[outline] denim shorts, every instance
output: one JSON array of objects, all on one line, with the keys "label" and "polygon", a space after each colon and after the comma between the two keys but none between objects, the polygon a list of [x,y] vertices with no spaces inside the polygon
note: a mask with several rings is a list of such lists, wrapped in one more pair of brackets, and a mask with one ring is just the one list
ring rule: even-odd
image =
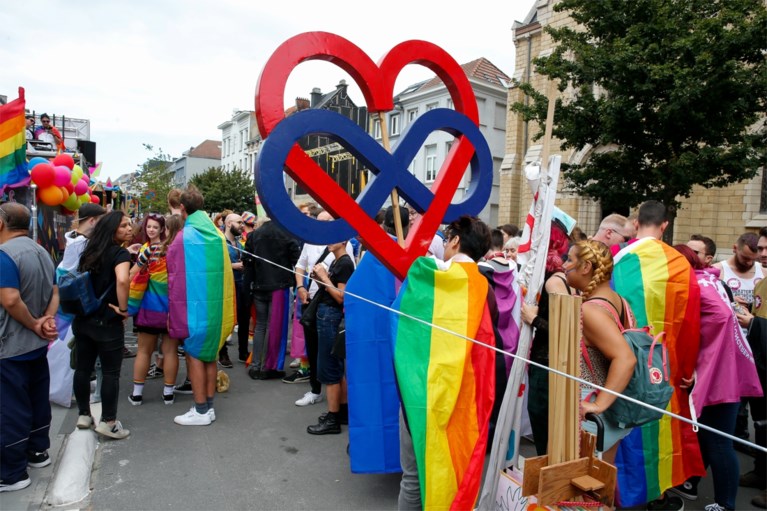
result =
[{"label": "denim shorts", "polygon": [[343,314],[342,309],[322,303],[319,303],[317,311],[317,325],[318,343],[317,372],[319,381],[324,384],[336,384],[340,383],[344,375],[344,361],[339,359],[333,355],[331,353]]},{"label": "denim shorts", "polygon": [[[604,428],[604,451],[608,450],[631,432],[633,428],[620,428],[617,423],[613,422],[601,415]],[[582,386],[581,391],[581,400],[585,400],[588,396],[590,403],[596,399],[596,393],[594,393],[594,389],[588,386]],[[595,435],[597,434],[597,427],[595,423],[590,421],[581,421],[581,429]]]}]

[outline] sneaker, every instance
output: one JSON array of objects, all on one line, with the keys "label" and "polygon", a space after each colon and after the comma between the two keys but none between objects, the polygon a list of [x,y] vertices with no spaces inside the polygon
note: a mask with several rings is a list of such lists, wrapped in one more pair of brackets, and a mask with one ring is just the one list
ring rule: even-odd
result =
[{"label": "sneaker", "polygon": [[258,380],[262,379],[262,371],[258,369],[254,366],[250,366],[248,369],[248,374],[251,379]]},{"label": "sneaker", "polygon": [[51,460],[47,450],[42,452],[36,452],[28,451],[27,454],[28,466],[34,468],[41,468],[47,466],[51,464]]},{"label": "sneaker", "polygon": [[322,401],[325,397],[321,394],[316,394],[310,391],[309,391],[300,399],[295,402],[295,406],[305,406],[314,404]]},{"label": "sneaker", "polygon": [[177,355],[180,357],[184,357],[185,355],[185,350],[183,346],[179,346],[177,349]]},{"label": "sneaker", "polygon": [[94,422],[92,416],[88,415],[79,415],[76,425],[77,429],[88,429],[92,427]]},{"label": "sneaker", "polygon": [[143,402],[143,396],[139,396],[129,395],[128,399],[130,403],[134,406],[138,406],[142,404]]},{"label": "sneaker", "polygon": [[136,354],[128,349],[129,348],[125,347],[123,349],[123,358],[132,358],[136,356]]},{"label": "sneaker", "polygon": [[164,377],[164,370],[161,368],[157,367],[155,363],[152,363],[147,373],[146,379],[153,379],[160,378]]},{"label": "sneaker", "polygon": [[174,392],[180,394],[192,394],[192,387],[191,382],[189,379],[185,379],[185,381],[180,385],[176,385],[174,388]]},{"label": "sneaker", "polygon": [[681,498],[664,494],[662,498],[652,501],[647,504],[647,511],[684,511],[684,502]]},{"label": "sneaker", "polygon": [[238,362],[245,364],[247,364],[247,361],[248,357],[246,356],[244,357],[238,357]]},{"label": "sneaker", "polygon": [[751,504],[756,507],[763,509],[767,509],[767,491],[763,491],[762,493],[756,496],[751,500]]},{"label": "sneaker", "polygon": [[215,422],[216,420],[216,416],[214,408],[210,407],[207,413],[210,418],[211,422]]},{"label": "sneaker", "polygon": [[201,414],[197,412],[193,405],[187,413],[174,417],[174,423],[185,426],[203,426],[210,425],[212,422],[211,416],[207,413]]},{"label": "sneaker", "polygon": [[129,430],[123,428],[120,421],[115,421],[113,425],[109,426],[107,422],[101,421],[95,430],[99,434],[115,439],[123,439],[129,436],[130,432]]},{"label": "sneaker", "polygon": [[289,365],[290,368],[295,369],[299,367],[300,367],[300,360],[301,359],[297,358],[292,361],[291,362]]},{"label": "sneaker", "polygon": [[221,357],[218,362],[221,367],[226,368],[232,368],[233,364],[230,359],[228,355]]},{"label": "sneaker", "polygon": [[758,489],[763,490],[767,487],[767,480],[764,476],[760,476],[753,470],[740,476],[739,482],[739,486]]},{"label": "sneaker", "polygon": [[337,434],[341,434],[341,426],[334,415],[328,414],[324,420],[320,421],[316,424],[307,427],[307,433],[314,435]]},{"label": "sneaker", "polygon": [[20,479],[14,483],[7,483],[0,479],[0,492],[16,491],[23,489],[27,487],[31,484],[31,480],[27,472],[23,472]]},{"label": "sneaker", "polygon": [[276,379],[285,377],[285,372],[277,370],[266,370],[261,372],[261,379],[263,380]]},{"label": "sneaker", "polygon": [[704,507],[704,511],[726,511],[726,508],[722,506],[717,503],[714,503],[707,505]]},{"label": "sneaker", "polygon": [[693,501],[697,500],[698,496],[697,489],[691,482],[685,481],[683,484],[669,489],[668,491],[688,500]]},{"label": "sneaker", "polygon": [[175,400],[175,395],[173,394],[163,394],[163,401],[165,405],[170,405],[174,404]]},{"label": "sneaker", "polygon": [[308,373],[305,373],[300,371],[296,371],[292,374],[282,379],[282,383],[300,383],[309,381],[310,377]]}]

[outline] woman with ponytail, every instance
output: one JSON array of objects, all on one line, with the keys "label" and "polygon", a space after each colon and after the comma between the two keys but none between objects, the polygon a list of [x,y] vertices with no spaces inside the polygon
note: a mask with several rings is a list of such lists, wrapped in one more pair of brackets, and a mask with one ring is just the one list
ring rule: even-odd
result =
[{"label": "woman with ponytail", "polygon": [[[546,264],[543,289],[537,307],[523,302],[521,312],[522,320],[535,329],[530,355],[530,360],[545,366],[549,364],[548,312],[549,294],[575,294],[568,285],[563,268],[563,260],[569,247],[569,238],[560,222],[552,222]],[[548,439],[548,409],[549,379],[547,370],[530,364],[528,375],[528,385],[530,392],[527,407],[537,454],[542,455],[546,454]]]},{"label": "woman with ponytail", "polygon": [[[578,242],[570,249],[567,261],[564,265],[567,281],[573,288],[580,290],[583,298],[582,313],[582,338],[581,377],[585,380],[619,393],[625,389],[631,379],[637,360],[622,334],[622,328],[633,328],[633,317],[626,301],[609,287],[613,269],[613,260],[609,247],[598,241],[588,240]],[[618,398],[612,394],[598,391],[584,384],[581,390],[582,400],[580,406],[581,418],[587,413],[603,414]],[[609,463],[613,462],[619,441],[630,432],[631,428],[622,429],[603,416],[602,418],[605,428],[604,459]],[[590,422],[583,422],[582,428],[596,434],[596,426]],[[616,318],[620,318],[621,326],[616,322]]]}]

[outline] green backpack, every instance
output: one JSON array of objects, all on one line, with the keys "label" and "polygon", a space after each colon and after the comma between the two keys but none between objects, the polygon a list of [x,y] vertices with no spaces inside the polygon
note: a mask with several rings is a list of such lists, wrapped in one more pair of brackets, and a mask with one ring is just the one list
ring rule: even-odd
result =
[{"label": "green backpack", "polygon": [[[618,325],[621,332],[637,360],[632,377],[622,394],[649,405],[665,410],[672,396],[673,388],[669,381],[668,360],[666,346],[662,343],[663,331],[654,337],[650,334],[650,327],[625,329],[623,323],[611,303],[604,300],[612,306],[608,307],[595,302],[610,312]],[[623,429],[637,427],[657,420],[662,417],[662,413],[623,399],[619,398],[601,415]],[[593,367],[585,346],[581,346],[587,368],[594,374]],[[624,311],[628,309],[628,303],[621,297]]]}]

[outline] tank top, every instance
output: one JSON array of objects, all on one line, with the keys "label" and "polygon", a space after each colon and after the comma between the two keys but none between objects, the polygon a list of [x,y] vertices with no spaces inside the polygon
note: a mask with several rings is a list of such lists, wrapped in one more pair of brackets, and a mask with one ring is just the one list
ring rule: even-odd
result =
[{"label": "tank top", "polygon": [[757,260],[754,264],[754,276],[748,279],[737,276],[725,260],[721,262],[722,269],[721,280],[727,284],[735,297],[740,297],[748,303],[750,309],[753,302],[753,293],[754,289],[758,283],[764,276],[761,265]]}]

